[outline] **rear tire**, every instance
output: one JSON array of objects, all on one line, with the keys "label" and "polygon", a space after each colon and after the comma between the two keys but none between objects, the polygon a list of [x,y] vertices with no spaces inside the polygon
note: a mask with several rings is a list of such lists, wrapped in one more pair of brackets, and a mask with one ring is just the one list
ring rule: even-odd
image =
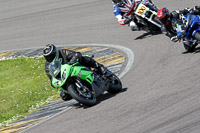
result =
[{"label": "rear tire", "polygon": [[87,106],[91,106],[95,105],[97,101],[95,96],[91,93],[91,98],[87,98],[80,94],[77,89],[75,85],[73,84],[68,87],[68,92],[71,96],[72,97],[77,101],[80,103],[82,103],[82,104]]},{"label": "rear tire", "polygon": [[109,89],[107,91],[110,93],[117,93],[121,91],[122,89],[122,84],[119,78],[114,74],[110,77],[110,82]]},{"label": "rear tire", "polygon": [[186,51],[187,52],[194,52],[196,47],[198,44],[199,43],[194,44],[191,42],[187,40],[183,40],[183,44]]},{"label": "rear tire", "polygon": [[194,52],[196,46],[195,45],[193,46],[189,46],[186,44],[184,44],[184,47],[187,52]]}]

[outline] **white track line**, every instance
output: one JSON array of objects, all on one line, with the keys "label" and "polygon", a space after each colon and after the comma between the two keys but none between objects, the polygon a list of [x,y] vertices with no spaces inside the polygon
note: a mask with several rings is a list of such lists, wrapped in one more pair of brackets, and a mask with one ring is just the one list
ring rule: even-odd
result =
[{"label": "white track line", "polygon": [[[79,46],[95,46],[102,47],[100,46],[107,47],[111,47],[115,49],[119,49],[125,53],[127,57],[128,61],[127,59],[127,63],[124,69],[120,75],[117,77],[121,78],[129,71],[134,62],[134,54],[130,49],[119,45],[109,44],[74,44],[58,45],[54,44],[59,47],[74,46],[78,47]],[[42,47],[34,47],[30,48],[18,49],[10,50],[0,51],[0,53],[3,52],[15,51],[20,50],[24,50],[33,49],[44,48]]]}]

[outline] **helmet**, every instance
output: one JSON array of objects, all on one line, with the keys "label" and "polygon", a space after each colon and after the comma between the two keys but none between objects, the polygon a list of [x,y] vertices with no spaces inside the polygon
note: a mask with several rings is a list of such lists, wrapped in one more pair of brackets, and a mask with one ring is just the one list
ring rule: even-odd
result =
[{"label": "helmet", "polygon": [[162,24],[167,25],[170,23],[170,11],[166,8],[163,8],[159,9],[157,13],[157,17],[160,21]]},{"label": "helmet", "polygon": [[124,6],[125,4],[123,0],[112,0],[113,2],[114,3],[118,6]]},{"label": "helmet", "polygon": [[51,62],[56,58],[54,57],[58,57],[58,52],[56,46],[52,44],[48,44],[48,46],[47,44],[43,50],[43,55],[47,62]]}]

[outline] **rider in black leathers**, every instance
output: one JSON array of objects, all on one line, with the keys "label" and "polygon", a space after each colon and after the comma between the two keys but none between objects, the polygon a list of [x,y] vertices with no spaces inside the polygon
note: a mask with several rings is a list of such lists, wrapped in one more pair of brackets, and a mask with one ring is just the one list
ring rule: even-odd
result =
[{"label": "rider in black leathers", "polygon": [[[176,29],[176,25],[178,24],[182,29],[182,30],[186,29],[186,21],[184,16],[189,13],[192,14],[196,15],[200,15],[200,6],[196,6],[193,8],[185,8],[184,10],[174,11],[171,12],[171,14],[167,8],[162,8],[158,10],[157,15],[157,16],[160,21],[164,26],[162,30],[164,31],[162,32],[166,32],[166,34],[169,38],[170,36],[171,41],[176,42],[179,40],[177,36]],[[184,46],[189,46],[186,49],[187,52],[193,52],[194,49],[197,44],[195,44],[189,40],[183,39],[183,42]]]},{"label": "rider in black leathers", "polygon": [[[76,62],[78,62],[82,65],[88,67],[96,68],[98,73],[103,75],[107,72],[107,68],[106,68],[101,64],[97,62],[92,58],[87,56],[81,56],[83,55],[79,52],[76,52],[71,50],[63,49],[57,49],[55,45],[51,44],[48,44],[43,50],[43,55],[46,60],[45,67],[45,71],[47,75],[50,80],[52,79],[51,75],[49,73],[49,67],[48,69],[49,63],[50,63],[56,58],[61,58],[62,60],[62,64],[72,64]],[[71,97],[68,93],[61,90],[60,91],[60,95],[62,99],[66,101],[71,99]]]}]

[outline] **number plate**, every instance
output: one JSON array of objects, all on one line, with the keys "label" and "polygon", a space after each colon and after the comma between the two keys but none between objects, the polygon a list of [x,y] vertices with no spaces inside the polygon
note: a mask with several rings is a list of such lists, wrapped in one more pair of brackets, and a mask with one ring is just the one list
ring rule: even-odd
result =
[{"label": "number plate", "polygon": [[146,9],[146,7],[141,4],[140,6],[139,4],[138,10],[137,8],[136,14],[141,15],[143,15],[145,13]]}]

